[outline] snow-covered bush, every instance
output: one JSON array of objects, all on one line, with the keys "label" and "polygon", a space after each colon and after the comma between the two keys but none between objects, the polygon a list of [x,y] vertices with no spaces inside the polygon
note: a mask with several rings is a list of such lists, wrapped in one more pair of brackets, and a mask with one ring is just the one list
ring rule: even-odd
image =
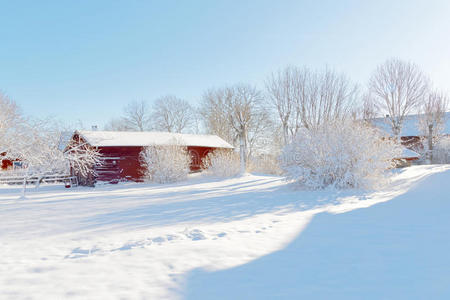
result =
[{"label": "snow-covered bush", "polygon": [[440,138],[433,151],[433,163],[443,164],[447,164],[450,163],[450,137],[448,136],[447,136]]},{"label": "snow-covered bush", "polygon": [[144,169],[144,174],[147,179],[153,182],[162,183],[168,183],[180,181],[186,179],[190,169],[191,160],[186,147],[174,145],[172,146],[153,146],[147,147],[142,151],[140,156],[141,160],[141,164]]},{"label": "snow-covered bush", "polygon": [[280,157],[280,164],[287,177],[294,180],[303,187],[311,189],[319,189],[331,186],[338,188],[370,188],[382,183],[387,169],[394,167],[393,159],[401,156],[401,148],[392,140],[382,135],[380,131],[366,124],[349,120],[326,123],[314,129],[301,129],[291,143],[285,146]]},{"label": "snow-covered bush", "polygon": [[207,173],[219,177],[230,177],[238,175],[240,172],[240,162],[239,155],[233,151],[229,150],[216,150],[209,153],[203,160],[203,164],[205,168]]}]

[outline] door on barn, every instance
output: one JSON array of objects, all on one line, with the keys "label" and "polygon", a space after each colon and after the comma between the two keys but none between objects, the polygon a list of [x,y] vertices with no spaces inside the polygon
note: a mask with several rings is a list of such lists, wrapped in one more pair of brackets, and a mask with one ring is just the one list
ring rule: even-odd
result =
[{"label": "door on barn", "polygon": [[189,152],[191,159],[191,165],[190,167],[191,171],[197,171],[201,169],[201,161],[200,154],[194,149],[190,149]]}]

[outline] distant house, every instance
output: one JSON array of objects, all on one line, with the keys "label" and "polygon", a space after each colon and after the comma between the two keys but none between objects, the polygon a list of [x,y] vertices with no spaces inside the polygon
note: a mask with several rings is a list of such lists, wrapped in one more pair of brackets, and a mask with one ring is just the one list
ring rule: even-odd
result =
[{"label": "distant house", "polygon": [[95,178],[82,179],[80,182],[93,180],[115,182],[119,180],[123,180],[142,181],[143,171],[140,161],[140,154],[144,147],[151,146],[161,146],[178,145],[186,147],[191,157],[191,171],[196,171],[202,168],[202,160],[208,153],[217,149],[232,149],[234,147],[219,137],[214,135],[204,135],[186,134],[162,132],[128,132],[106,131],[77,131],[73,134],[71,139],[78,143],[85,143],[90,146],[98,149],[102,156],[103,164],[95,167],[97,175]]},{"label": "distant house", "polygon": [[[409,115],[405,117],[401,131],[400,135],[400,139],[403,146],[408,149],[413,151],[403,151],[403,155],[402,159],[410,160],[414,160],[419,158],[418,154],[414,151],[422,150],[424,148],[423,143],[424,136],[419,129],[419,121],[420,115]],[[389,120],[386,116],[382,118],[376,118],[372,120],[372,124],[376,127],[386,132],[391,135],[393,135]],[[450,112],[446,112],[445,121],[443,132],[446,135],[450,135]]]},{"label": "distant house", "polygon": [[0,171],[4,171],[17,169],[21,169],[22,167],[22,162],[18,159],[14,159],[6,158],[6,152],[0,152]]},{"label": "distant house", "polygon": [[[419,119],[420,115],[414,114],[416,115],[409,115],[405,117],[401,131],[400,135],[402,144],[408,148],[413,148],[417,143],[421,143],[421,139],[423,136],[419,129]],[[391,135],[392,135],[392,131],[389,120],[386,116],[381,118],[376,118],[372,120],[372,124],[377,127],[381,129]],[[443,129],[444,134],[449,135],[450,133],[450,112],[447,112],[445,118],[444,131]]]}]

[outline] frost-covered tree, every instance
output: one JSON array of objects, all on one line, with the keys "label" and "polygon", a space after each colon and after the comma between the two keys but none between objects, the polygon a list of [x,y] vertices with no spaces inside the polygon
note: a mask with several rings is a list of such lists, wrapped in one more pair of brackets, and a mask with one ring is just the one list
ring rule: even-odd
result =
[{"label": "frost-covered tree", "polygon": [[96,175],[95,170],[95,166],[102,165],[103,162],[101,154],[97,148],[91,146],[84,141],[80,139],[76,140],[72,139],[62,150],[64,160],[67,164],[73,174],[78,175],[84,178]]},{"label": "frost-covered tree", "polygon": [[338,188],[371,188],[383,182],[386,176],[385,171],[395,165],[394,158],[400,157],[401,149],[396,142],[382,135],[380,131],[371,127],[364,122],[358,122],[349,120],[324,123],[312,130],[305,128],[301,129],[293,141],[284,147],[280,160],[281,167],[289,178],[306,188],[313,189],[320,189],[330,186]]},{"label": "frost-covered tree", "polygon": [[170,183],[180,181],[185,179],[190,171],[190,167],[191,159],[186,147],[180,146],[175,143],[171,146],[150,146],[145,148],[140,154],[141,164],[145,171],[144,172],[145,177],[150,181],[158,183]]},{"label": "frost-covered tree", "polygon": [[196,119],[195,121],[196,112],[188,102],[184,100],[171,95],[169,95],[157,99],[153,106],[152,120],[153,126],[156,130],[179,133],[184,132],[191,132],[195,131]]},{"label": "frost-covered tree", "polygon": [[390,59],[376,68],[369,80],[369,88],[378,106],[386,112],[393,133],[398,139],[401,132],[405,116],[409,114],[415,109],[419,107],[423,102],[428,90],[428,79],[419,68],[418,66],[410,62],[406,62],[398,59]]},{"label": "frost-covered tree", "polygon": [[[70,173],[84,177],[91,175],[95,175],[95,170],[94,166],[102,164],[101,155],[97,149],[81,141],[77,141],[71,140],[65,147],[61,147],[61,138],[62,132],[55,122],[47,119],[45,120],[31,120],[27,125],[27,138],[24,142],[20,144],[21,149],[18,153],[18,158],[25,164],[24,175],[24,182],[26,181],[27,177],[34,176],[38,177],[37,186],[39,186],[40,180],[47,175],[59,174],[66,175]],[[24,184],[23,194],[24,196],[26,186]]]},{"label": "frost-covered tree", "polygon": [[24,126],[25,120],[18,105],[5,94],[0,91],[0,154],[3,154],[3,158],[8,159],[15,159],[19,152],[21,148],[19,144],[22,143],[25,138],[26,130]]}]

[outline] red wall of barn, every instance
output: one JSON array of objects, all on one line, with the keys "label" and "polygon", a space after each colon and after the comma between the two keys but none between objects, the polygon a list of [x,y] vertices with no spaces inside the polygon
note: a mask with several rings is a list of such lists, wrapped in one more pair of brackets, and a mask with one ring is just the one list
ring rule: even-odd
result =
[{"label": "red wall of barn", "polygon": [[191,171],[196,171],[200,170],[203,166],[202,162],[209,152],[212,152],[216,148],[206,147],[188,146],[190,147],[187,147],[192,159],[191,164]]},{"label": "red wall of barn", "polygon": [[[98,147],[104,161],[104,165],[96,167],[97,175],[97,180],[102,181],[122,180],[124,179],[136,181],[142,181],[144,170],[141,166],[139,159],[140,154],[143,148],[141,147]],[[191,171],[198,171],[203,167],[202,162],[203,158],[210,152],[214,150],[214,148],[208,147],[202,147],[190,146],[187,147],[192,159],[191,166]]]},{"label": "red wall of barn", "polygon": [[99,151],[101,154],[104,162],[102,166],[96,166],[97,176],[97,180],[104,181],[127,179],[136,181],[140,181],[143,174],[143,170],[139,162],[139,157],[142,147],[99,147]]}]

